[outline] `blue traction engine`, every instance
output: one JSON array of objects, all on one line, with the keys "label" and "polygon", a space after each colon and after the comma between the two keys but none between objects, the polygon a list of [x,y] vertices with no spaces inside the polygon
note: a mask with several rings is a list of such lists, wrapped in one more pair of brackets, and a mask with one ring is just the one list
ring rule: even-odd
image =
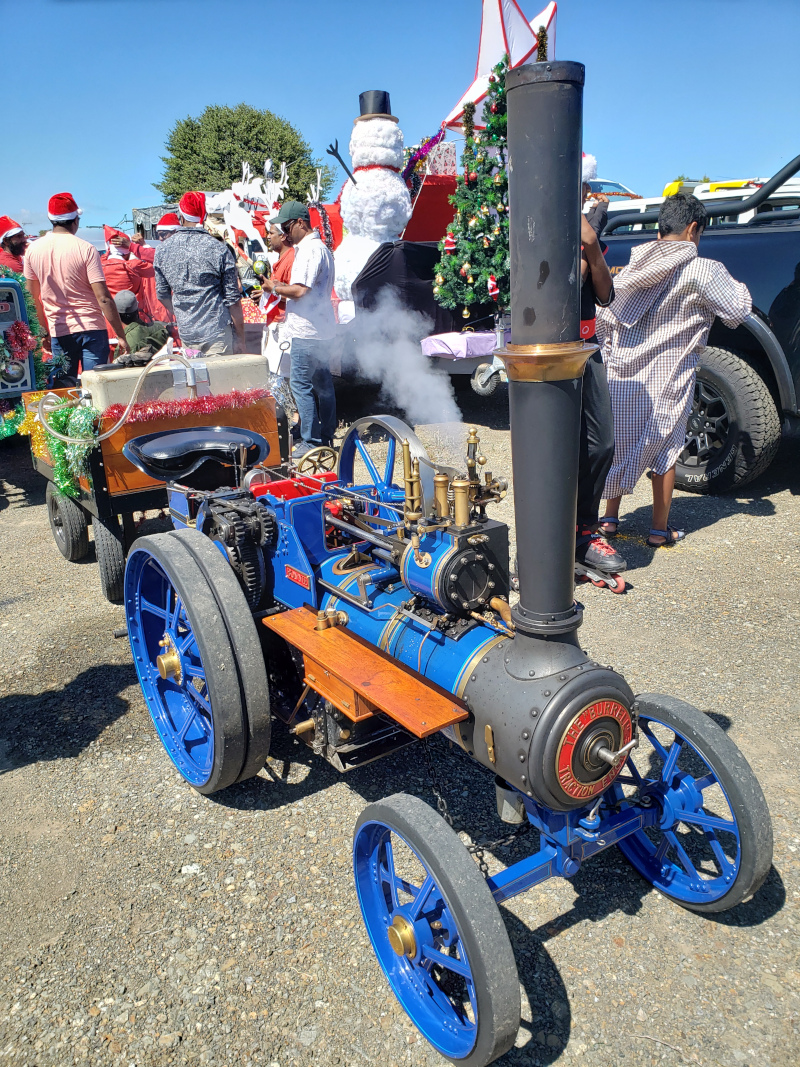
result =
[{"label": "blue traction engine", "polygon": [[138,677],[159,737],[181,776],[207,795],[259,774],[268,756],[273,720],[342,772],[418,743],[436,781],[426,738],[440,733],[493,774],[499,819],[511,826],[534,829],[528,855],[496,874],[477,864],[448,820],[418,798],[399,793],[365,807],[354,830],[353,859],[357,897],[375,954],[396,997],[425,1038],[444,1056],[470,1067],[485,1066],[513,1046],[520,1022],[520,992],[513,951],[498,905],[552,876],[573,877],[587,859],[615,844],[646,881],[683,907],[710,914],[732,908],[754,893],[766,877],[772,854],[771,819],[758,782],[737,747],[712,719],[679,699],[656,694],[634,694],[620,674],[587,658],[576,639],[582,610],[574,599],[574,535],[582,372],[595,347],[579,341],[578,280],[582,66],[556,61],[522,66],[508,75],[510,204],[512,295],[512,341],[501,354],[508,372],[519,589],[519,602],[509,605],[509,528],[489,515],[509,486],[487,469],[476,432],[470,429],[460,470],[434,463],[410,428],[392,416],[365,417],[350,428],[337,453],[323,448],[281,471],[265,466],[266,439],[246,429],[217,427],[148,435],[127,442],[124,455],[148,474],[167,483],[174,531],[140,538],[129,552],[124,585],[128,633]]}]

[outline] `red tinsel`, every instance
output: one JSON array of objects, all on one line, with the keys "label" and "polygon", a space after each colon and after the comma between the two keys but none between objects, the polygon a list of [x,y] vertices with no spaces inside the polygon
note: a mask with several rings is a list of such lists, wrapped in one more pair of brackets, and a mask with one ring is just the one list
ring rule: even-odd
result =
[{"label": "red tinsel", "polygon": [[28,353],[36,347],[36,340],[25,323],[20,320],[16,320],[6,333],[6,343],[13,359],[23,361],[27,358]]},{"label": "red tinsel", "polygon": [[[224,410],[245,408],[266,397],[271,396],[270,390],[262,388],[255,388],[245,391],[233,390],[228,393],[219,395],[161,401],[157,400],[141,402],[134,405],[126,421],[136,423],[183,417],[191,415],[206,415]],[[125,409],[123,404],[113,404],[102,413],[104,418],[116,421],[121,417]]]}]

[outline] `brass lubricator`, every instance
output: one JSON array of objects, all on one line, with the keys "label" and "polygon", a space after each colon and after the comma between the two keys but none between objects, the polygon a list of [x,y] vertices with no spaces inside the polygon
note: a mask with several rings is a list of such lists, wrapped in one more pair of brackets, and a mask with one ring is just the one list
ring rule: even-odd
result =
[{"label": "brass lubricator", "polygon": [[450,508],[448,496],[448,492],[450,484],[450,480],[447,474],[441,473],[434,474],[434,498],[436,518],[450,518]]},{"label": "brass lubricator", "polygon": [[454,479],[451,483],[454,499],[454,521],[456,526],[468,526],[470,522],[470,481],[466,479]]}]

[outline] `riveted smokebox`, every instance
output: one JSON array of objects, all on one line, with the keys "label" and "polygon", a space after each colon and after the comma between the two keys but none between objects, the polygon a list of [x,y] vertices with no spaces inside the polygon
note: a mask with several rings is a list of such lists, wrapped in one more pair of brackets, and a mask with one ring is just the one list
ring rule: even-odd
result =
[{"label": "riveted smokebox", "polygon": [[580,624],[580,614],[574,604],[574,558],[582,373],[594,347],[580,342],[580,239],[583,65],[575,62],[525,64],[507,75],[511,305],[511,343],[500,353],[508,370],[520,602],[512,611],[518,633],[535,635],[568,633]]}]

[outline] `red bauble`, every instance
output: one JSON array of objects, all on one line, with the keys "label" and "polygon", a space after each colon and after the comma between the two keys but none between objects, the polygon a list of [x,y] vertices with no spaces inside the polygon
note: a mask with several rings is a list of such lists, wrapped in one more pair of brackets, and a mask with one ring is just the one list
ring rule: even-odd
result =
[{"label": "red bauble", "polygon": [[497,113],[498,108],[496,103],[492,103],[490,107],[490,110],[493,114]]},{"label": "red bauble", "polygon": [[462,277],[466,277],[467,273],[466,269],[462,266],[462,267],[459,272]]},{"label": "red bauble", "polygon": [[473,171],[474,172],[470,172],[469,177],[469,181],[474,183],[477,179],[477,173]]},{"label": "red bauble", "polygon": [[490,83],[494,83],[496,80],[496,78],[493,74],[489,76],[489,81]]}]

